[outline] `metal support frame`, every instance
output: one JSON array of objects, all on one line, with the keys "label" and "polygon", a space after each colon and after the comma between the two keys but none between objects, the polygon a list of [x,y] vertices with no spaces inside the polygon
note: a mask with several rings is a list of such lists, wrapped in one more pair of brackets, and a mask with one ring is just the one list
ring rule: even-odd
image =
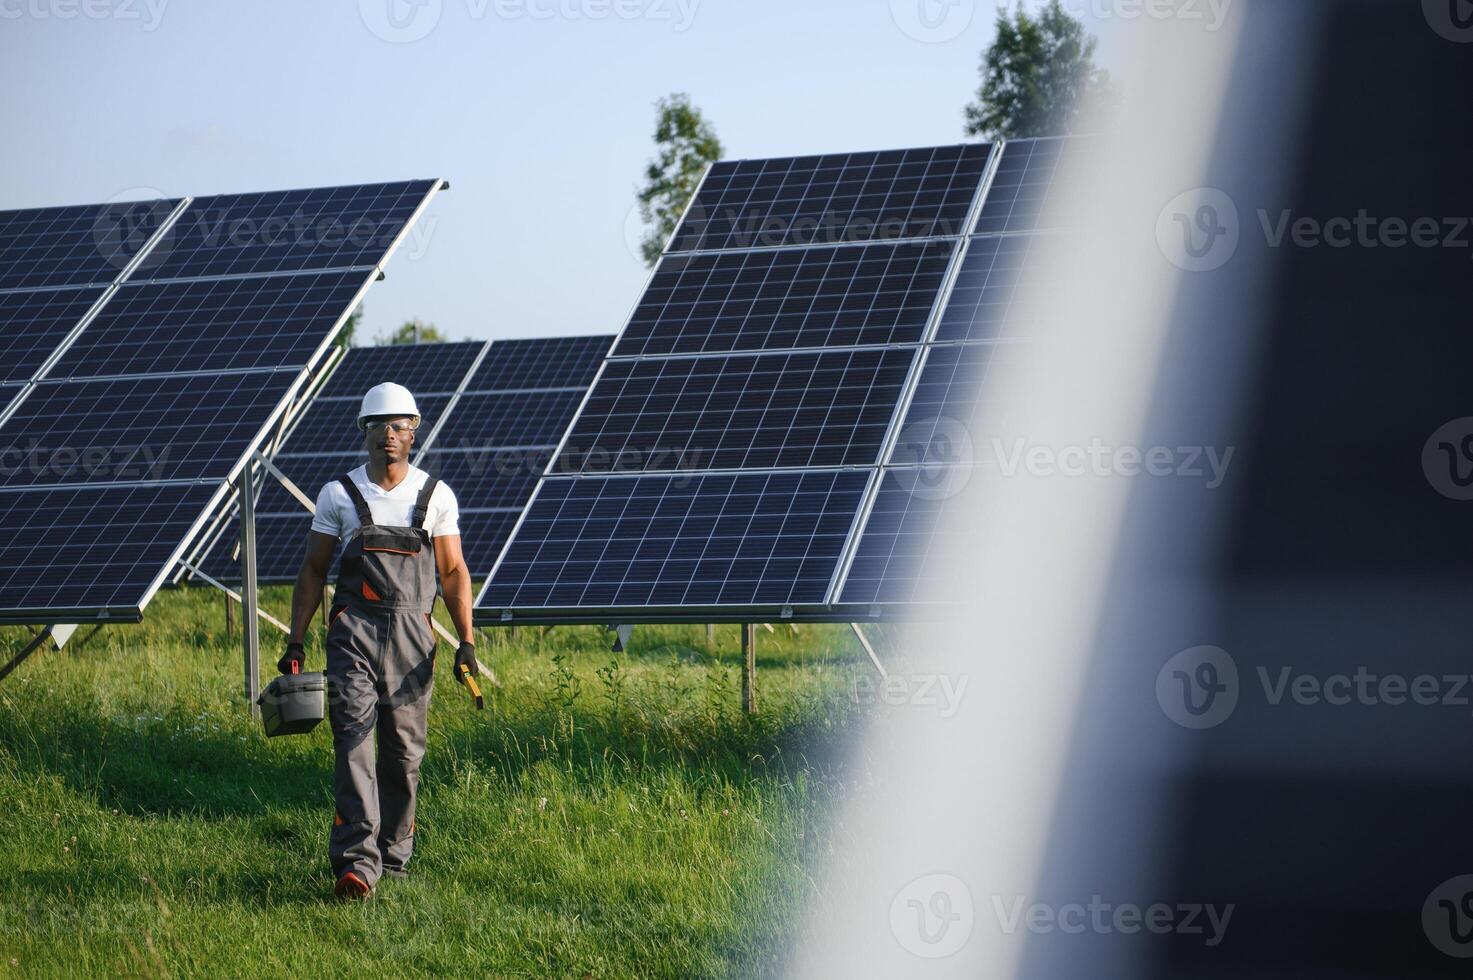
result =
[{"label": "metal support frame", "polygon": [[259,718],[260,678],[258,616],[258,600],[256,576],[253,472],[248,460],[241,470],[240,477],[242,601],[243,611],[242,624],[243,646],[244,692],[249,710],[253,718]]},{"label": "metal support frame", "polygon": [[40,631],[9,661],[0,670],[0,680],[4,679],[37,649],[51,637],[52,627],[48,625]]},{"label": "metal support frame", "polygon": [[888,680],[888,673],[873,647],[861,629],[859,623],[850,623],[851,628],[863,648],[879,673],[883,680]]},{"label": "metal support frame", "polygon": [[756,633],[755,624],[743,623],[741,627],[742,647],[744,664],[743,668],[742,709],[745,714],[754,714],[757,709],[756,686]]}]

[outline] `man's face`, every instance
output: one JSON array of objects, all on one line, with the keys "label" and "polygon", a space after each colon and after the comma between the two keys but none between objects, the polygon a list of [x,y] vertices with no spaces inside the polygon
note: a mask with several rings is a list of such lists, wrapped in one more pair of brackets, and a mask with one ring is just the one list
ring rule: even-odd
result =
[{"label": "man's face", "polygon": [[415,438],[415,420],[407,416],[374,416],[365,420],[365,447],[371,460],[387,465],[407,460]]}]

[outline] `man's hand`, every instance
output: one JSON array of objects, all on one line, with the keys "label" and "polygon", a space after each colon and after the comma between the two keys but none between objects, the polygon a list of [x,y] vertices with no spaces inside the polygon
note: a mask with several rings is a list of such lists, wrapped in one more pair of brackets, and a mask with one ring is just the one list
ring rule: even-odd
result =
[{"label": "man's hand", "polygon": [[305,655],[303,643],[298,642],[288,642],[286,651],[277,664],[279,674],[294,674],[300,672],[305,663]]},{"label": "man's hand", "polygon": [[454,670],[455,678],[459,683],[466,683],[466,674],[460,668],[464,666],[468,667],[471,676],[479,675],[479,666],[475,656],[475,649],[473,644],[468,642],[462,642],[457,649],[455,656],[455,665]]}]

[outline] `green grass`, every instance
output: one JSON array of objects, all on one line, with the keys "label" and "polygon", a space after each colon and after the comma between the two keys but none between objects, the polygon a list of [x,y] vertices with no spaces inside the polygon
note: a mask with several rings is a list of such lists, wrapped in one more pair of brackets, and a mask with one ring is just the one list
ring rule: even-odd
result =
[{"label": "green grass", "polygon": [[[432,704],[411,879],[383,881],[374,900],[350,906],[332,901],[325,842],[332,815],[330,734],[325,723],[308,736],[267,740],[242,707],[239,641],[227,641],[219,593],[198,588],[159,593],[142,625],[108,627],[82,650],[40,651],[0,685],[0,974],[47,976],[99,975],[362,976],[658,977],[763,976],[775,972],[811,901],[809,869],[829,849],[826,815],[844,790],[843,751],[858,719],[851,685],[868,667],[851,636],[833,626],[759,632],[759,713],[741,711],[738,628],[721,626],[709,651],[703,627],[637,627],[629,652],[613,656],[608,633],[586,626],[498,633],[480,648],[504,683],[479,714],[449,675],[444,645]],[[289,592],[278,587],[264,591],[263,606],[283,616]],[[0,650],[8,658],[28,634],[0,629]],[[263,625],[263,662],[278,657],[279,635]],[[309,669],[321,669],[321,646],[311,650]]]}]

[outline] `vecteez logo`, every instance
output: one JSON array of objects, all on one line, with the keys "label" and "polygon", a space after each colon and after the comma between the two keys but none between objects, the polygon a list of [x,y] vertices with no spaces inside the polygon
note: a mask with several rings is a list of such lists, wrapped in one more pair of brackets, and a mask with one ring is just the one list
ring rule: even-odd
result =
[{"label": "vecteez logo", "polygon": [[965,882],[951,874],[937,873],[918,877],[900,889],[892,901],[889,918],[892,933],[898,943],[907,951],[920,958],[939,959],[952,956],[963,948],[972,934],[975,924],[975,910],[971,891]]},{"label": "vecteez logo", "polygon": [[1473,417],[1462,417],[1445,423],[1428,438],[1423,447],[1421,461],[1425,478],[1435,491],[1446,498],[1458,501],[1473,501]]},{"label": "vecteez logo", "polygon": [[971,25],[975,12],[975,0],[890,0],[891,19],[908,37],[923,43],[942,43],[956,39]]},{"label": "vecteez logo", "polygon": [[1236,662],[1227,651],[1219,647],[1203,645],[1183,650],[1171,658],[1157,673],[1156,694],[1159,705],[1168,718],[1182,727],[1197,730],[1213,728],[1229,719],[1237,707],[1239,695],[1239,677]]},{"label": "vecteez logo", "polygon": [[[1436,707],[1467,707],[1473,703],[1473,674],[1422,674],[1378,673],[1363,665],[1324,675],[1298,670],[1292,665],[1259,666],[1252,671],[1266,708],[1294,707],[1306,709],[1338,708],[1347,706],[1400,708],[1407,706]],[[1199,730],[1213,728],[1226,722],[1236,710],[1244,693],[1236,660],[1224,649],[1214,646],[1199,646],[1184,650],[1170,658],[1156,674],[1156,696],[1163,713],[1179,726]]]},{"label": "vecteez logo", "polygon": [[1422,922],[1424,933],[1435,948],[1447,956],[1455,958],[1473,958],[1473,874],[1463,874],[1450,879],[1437,886],[1427,897],[1422,908]]},{"label": "vecteez logo", "polygon": [[1235,203],[1225,192],[1214,188],[1198,188],[1179,195],[1165,206],[1158,217],[1156,233],[1158,244],[1162,252],[1171,263],[1184,271],[1205,272],[1221,268],[1235,255],[1241,238],[1241,227],[1239,213]]},{"label": "vecteez logo", "polygon": [[1422,5],[1424,15],[1428,23],[1437,34],[1447,40],[1461,44],[1473,43],[1473,3],[1468,0],[1423,0]]},{"label": "vecteez logo", "polygon": [[364,24],[374,35],[387,42],[402,44],[415,42],[428,36],[437,27],[442,14],[443,0],[359,0],[359,13]]}]

